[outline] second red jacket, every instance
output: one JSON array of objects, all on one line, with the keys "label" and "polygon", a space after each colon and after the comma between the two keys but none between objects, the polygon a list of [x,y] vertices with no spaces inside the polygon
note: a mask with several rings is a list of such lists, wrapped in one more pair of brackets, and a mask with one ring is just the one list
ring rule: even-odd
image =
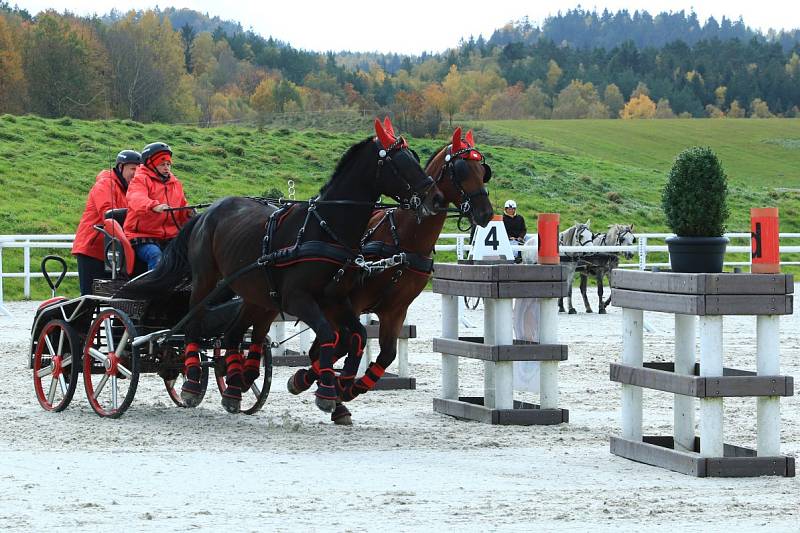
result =
[{"label": "second red jacket", "polygon": [[128,239],[141,238],[151,238],[163,240],[168,240],[174,238],[190,216],[190,210],[156,213],[151,209],[160,204],[166,204],[172,207],[182,207],[188,205],[180,181],[171,173],[166,181],[162,180],[157,174],[141,164],[137,169],[135,175],[128,188],[127,199],[129,210],[125,221],[124,230]]},{"label": "second red jacket", "polygon": [[112,169],[107,169],[102,171],[97,175],[95,183],[89,193],[85,209],[81,218],[72,247],[72,255],[81,254],[103,261],[104,257],[104,239],[102,234],[93,228],[94,224],[103,224],[103,219],[105,212],[111,209],[123,208],[127,207],[126,193],[121,182]]}]

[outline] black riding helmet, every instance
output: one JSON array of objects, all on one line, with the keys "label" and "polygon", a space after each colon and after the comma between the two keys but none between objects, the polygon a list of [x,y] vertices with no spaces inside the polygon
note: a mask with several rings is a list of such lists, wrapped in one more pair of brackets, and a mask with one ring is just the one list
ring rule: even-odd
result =
[{"label": "black riding helmet", "polygon": [[141,159],[143,164],[148,165],[149,160],[154,156],[160,153],[165,152],[169,153],[170,156],[172,156],[172,151],[170,147],[166,143],[160,142],[154,142],[146,145],[142,151],[141,155]]},{"label": "black riding helmet", "polygon": [[142,163],[142,157],[140,153],[136,151],[132,150],[123,150],[117,155],[115,165],[118,169],[127,164],[137,164],[137,165]]}]

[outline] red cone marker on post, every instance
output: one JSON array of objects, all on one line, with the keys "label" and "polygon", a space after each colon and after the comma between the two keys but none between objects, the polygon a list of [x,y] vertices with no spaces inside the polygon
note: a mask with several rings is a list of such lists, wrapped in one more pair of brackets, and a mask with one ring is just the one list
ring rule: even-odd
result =
[{"label": "red cone marker on post", "polygon": [[780,273],[779,233],[779,223],[778,208],[751,208],[751,248],[752,254],[751,273]]},{"label": "red cone marker on post", "polygon": [[557,213],[540,213],[537,220],[538,238],[538,264],[560,264],[559,251],[559,229],[560,215]]}]

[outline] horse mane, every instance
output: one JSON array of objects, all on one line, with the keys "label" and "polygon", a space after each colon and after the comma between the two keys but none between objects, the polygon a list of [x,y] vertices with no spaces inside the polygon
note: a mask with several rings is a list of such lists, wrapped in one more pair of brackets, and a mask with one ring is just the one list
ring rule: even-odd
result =
[{"label": "horse mane", "polygon": [[612,245],[616,245],[621,226],[618,224],[612,224],[606,234],[606,242]]},{"label": "horse mane", "polygon": [[577,231],[578,225],[576,224],[563,232],[560,236],[561,243],[565,245],[571,245],[571,242],[574,237],[575,232]]},{"label": "horse mane", "polygon": [[369,137],[364,140],[356,144],[351,146],[339,160],[329,180],[320,188],[319,193],[321,197],[331,186],[333,182],[340,174],[348,163],[354,158],[356,153],[365,145],[373,141],[373,137]]},{"label": "horse mane", "polygon": [[440,147],[433,152],[432,154],[428,159],[423,168],[427,168],[432,162],[439,153],[447,146],[449,145],[445,144]]}]

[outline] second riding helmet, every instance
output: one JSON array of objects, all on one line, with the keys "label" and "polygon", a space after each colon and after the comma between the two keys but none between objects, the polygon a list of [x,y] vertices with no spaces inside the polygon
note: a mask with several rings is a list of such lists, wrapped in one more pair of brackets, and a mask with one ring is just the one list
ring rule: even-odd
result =
[{"label": "second riding helmet", "polygon": [[122,150],[116,157],[115,166],[120,167],[118,166],[129,164],[137,164],[137,165],[142,163],[142,157],[140,153],[134,150]]},{"label": "second riding helmet", "polygon": [[152,159],[157,155],[163,153],[167,153],[171,158],[172,154],[172,150],[166,143],[160,142],[154,142],[146,145],[142,151],[141,156],[142,161],[145,165],[149,165]]}]

